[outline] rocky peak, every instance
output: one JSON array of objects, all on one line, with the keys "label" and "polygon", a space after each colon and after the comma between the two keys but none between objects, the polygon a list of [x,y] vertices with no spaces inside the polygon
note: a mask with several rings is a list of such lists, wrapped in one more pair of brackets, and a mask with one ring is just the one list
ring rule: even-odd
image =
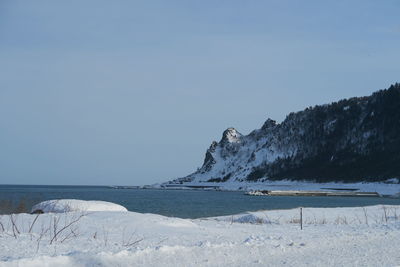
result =
[{"label": "rocky peak", "polygon": [[236,143],[240,142],[240,138],[242,137],[242,133],[241,135],[236,129],[231,127],[231,128],[226,129],[223,133],[222,138],[220,142],[220,143],[224,144],[225,143]]},{"label": "rocky peak", "polygon": [[269,118],[268,118],[263,125],[261,129],[263,130],[273,127],[277,125],[276,121]]}]

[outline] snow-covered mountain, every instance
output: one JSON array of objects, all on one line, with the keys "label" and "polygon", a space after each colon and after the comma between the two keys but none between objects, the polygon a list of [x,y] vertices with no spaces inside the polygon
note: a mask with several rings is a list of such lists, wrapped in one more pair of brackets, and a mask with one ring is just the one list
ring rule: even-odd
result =
[{"label": "snow-covered mountain", "polygon": [[214,141],[208,149],[202,167],[195,172],[185,177],[174,180],[168,183],[207,182],[218,182],[235,181],[239,182],[289,179],[294,180],[307,180],[320,182],[335,181],[353,182],[358,181],[379,181],[394,177],[400,177],[400,84],[395,84],[388,89],[379,91],[367,97],[360,97],[343,100],[326,105],[311,107],[299,112],[289,114],[283,122],[279,124],[268,118],[261,128],[253,131],[247,135],[243,135],[233,128],[229,128],[223,132],[222,139],[218,142]]}]

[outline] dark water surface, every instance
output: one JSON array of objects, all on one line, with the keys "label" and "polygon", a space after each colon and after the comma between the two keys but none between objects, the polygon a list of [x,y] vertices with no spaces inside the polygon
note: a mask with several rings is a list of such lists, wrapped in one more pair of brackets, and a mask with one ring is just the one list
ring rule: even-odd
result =
[{"label": "dark water surface", "polygon": [[[375,205],[379,204],[394,205],[400,205],[400,199],[369,197],[328,197],[274,196],[248,196],[241,192],[217,191],[189,190],[122,189],[115,189],[103,186],[72,186],[20,185],[0,185],[0,204],[5,201],[11,202],[15,205],[23,200],[28,210],[34,204],[45,200],[70,198],[88,200],[100,200],[113,202],[125,206],[128,210],[143,213],[152,213],[183,218],[194,218],[235,214],[248,211],[279,209],[286,209],[300,207],[345,207]],[[5,213],[1,209],[0,205],[0,213]]]}]

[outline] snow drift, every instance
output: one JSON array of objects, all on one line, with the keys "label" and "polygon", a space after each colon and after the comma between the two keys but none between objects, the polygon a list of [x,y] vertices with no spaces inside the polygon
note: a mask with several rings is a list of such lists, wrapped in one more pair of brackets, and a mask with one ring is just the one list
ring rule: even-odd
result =
[{"label": "snow drift", "polygon": [[[368,207],[338,208],[303,208],[303,231],[299,225],[299,209],[250,212],[230,216],[196,219],[180,219],[151,214],[143,214],[132,212],[94,212],[85,214],[81,218],[81,212],[29,214],[0,215],[0,237],[0,266],[74,266],[216,266],[398,266],[400,262],[399,247],[400,231],[400,206],[378,206]],[[55,228],[60,232],[55,240]]]},{"label": "snow drift", "polygon": [[33,206],[31,210],[32,213],[59,213],[79,211],[119,211],[126,212],[127,210],[126,208],[120,205],[114,203],[103,201],[90,201],[71,199],[60,199],[58,200],[50,200],[42,202]]}]

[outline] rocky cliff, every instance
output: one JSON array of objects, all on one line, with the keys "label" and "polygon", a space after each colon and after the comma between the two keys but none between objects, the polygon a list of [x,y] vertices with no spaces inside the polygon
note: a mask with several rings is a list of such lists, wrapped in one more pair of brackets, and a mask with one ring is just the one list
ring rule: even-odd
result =
[{"label": "rocky cliff", "polygon": [[273,119],[267,119],[263,126],[247,135],[243,135],[233,128],[225,130],[219,142],[212,142],[206,153],[203,165],[199,170],[183,178],[177,179],[170,183],[201,182],[258,181],[287,179],[294,180],[307,180],[319,182],[336,181],[352,182],[359,181],[378,181],[400,176],[400,84],[396,84],[385,90],[381,90],[367,97],[359,97],[343,100],[326,105],[311,107],[299,112],[289,114],[283,122],[278,124]]}]

